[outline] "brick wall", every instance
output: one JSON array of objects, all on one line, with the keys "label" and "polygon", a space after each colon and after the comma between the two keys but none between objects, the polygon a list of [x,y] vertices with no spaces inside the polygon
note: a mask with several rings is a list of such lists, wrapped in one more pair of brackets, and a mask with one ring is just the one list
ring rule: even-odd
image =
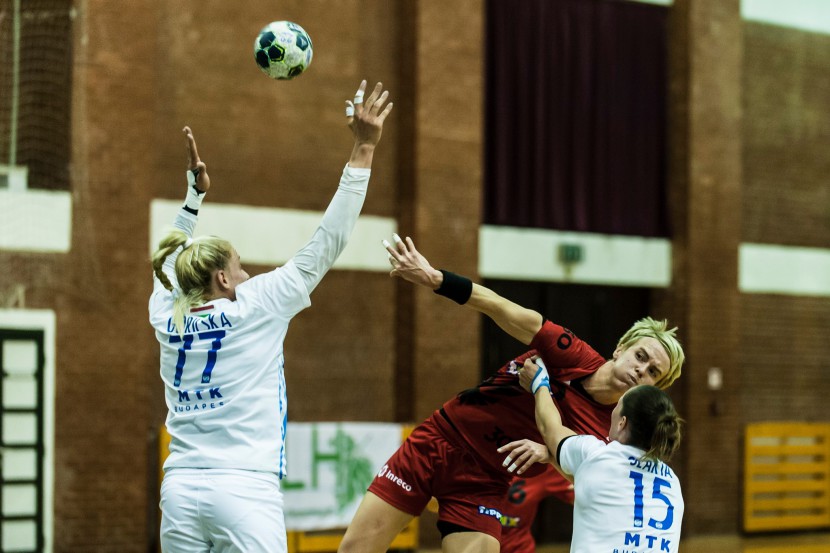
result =
[{"label": "brick wall", "polygon": [[744,170],[743,241],[825,248],[830,247],[830,188],[827,184],[827,176],[830,171],[830,158],[827,154],[827,145],[830,141],[830,108],[826,99],[830,96],[830,36],[770,25],[748,22],[745,26],[745,58],[743,79],[744,125]]},{"label": "brick wall", "polygon": [[[745,23],[744,102],[744,172],[743,241],[823,248],[830,248],[830,186],[827,181],[830,165],[827,146],[830,141],[830,79],[830,36],[758,23]],[[827,395],[830,388],[830,298],[754,294],[742,296],[740,357],[744,384],[741,400],[743,423],[770,420],[828,420]]]}]

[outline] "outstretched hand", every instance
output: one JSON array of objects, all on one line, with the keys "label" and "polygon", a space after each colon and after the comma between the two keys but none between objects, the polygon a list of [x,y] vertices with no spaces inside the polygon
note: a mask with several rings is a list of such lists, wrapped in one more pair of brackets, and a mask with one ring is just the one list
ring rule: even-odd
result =
[{"label": "outstretched hand", "polygon": [[386,118],[393,109],[393,102],[388,103],[384,108],[385,103],[389,97],[389,90],[383,90],[383,84],[378,82],[369,96],[363,102],[367,82],[363,79],[352,101],[346,100],[346,112],[349,126],[352,130],[356,145],[367,145],[374,146],[380,141],[383,125]]},{"label": "outstretched hand", "polygon": [[394,246],[386,240],[382,242],[389,255],[389,261],[393,268],[389,274],[393,277],[398,277],[404,280],[427,287],[434,290],[440,287],[444,277],[441,272],[433,268],[425,257],[417,251],[411,238],[407,237],[405,243],[397,234],[393,234]]},{"label": "outstretched hand", "polygon": [[183,128],[186,137],[188,153],[188,169],[191,171],[198,170],[198,174],[196,178],[196,188],[202,192],[206,192],[210,187],[210,179],[207,173],[205,163],[201,161],[199,157],[195,140],[192,131],[188,125]]}]

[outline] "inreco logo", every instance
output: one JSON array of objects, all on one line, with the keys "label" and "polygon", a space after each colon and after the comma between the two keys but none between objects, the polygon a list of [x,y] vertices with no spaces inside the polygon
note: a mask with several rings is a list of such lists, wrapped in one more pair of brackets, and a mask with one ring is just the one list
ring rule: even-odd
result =
[{"label": "inreco logo", "polygon": [[384,465],[380,470],[378,474],[378,478],[385,478],[391,481],[402,488],[408,492],[412,492],[412,487],[406,482],[389,470],[388,465]]}]

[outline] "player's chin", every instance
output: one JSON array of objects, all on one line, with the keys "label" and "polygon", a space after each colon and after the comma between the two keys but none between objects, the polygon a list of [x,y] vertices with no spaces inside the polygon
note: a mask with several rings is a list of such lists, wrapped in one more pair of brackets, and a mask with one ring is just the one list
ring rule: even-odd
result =
[{"label": "player's chin", "polygon": [[616,382],[617,384],[617,390],[624,393],[626,391],[632,388],[638,384],[632,381],[627,375],[619,377]]}]

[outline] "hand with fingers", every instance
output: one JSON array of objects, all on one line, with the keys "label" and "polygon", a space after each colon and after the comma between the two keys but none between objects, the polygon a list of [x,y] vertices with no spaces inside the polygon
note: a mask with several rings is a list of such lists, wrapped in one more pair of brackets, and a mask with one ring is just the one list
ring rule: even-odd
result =
[{"label": "hand with fingers", "polygon": [[502,465],[507,468],[508,472],[514,472],[519,475],[526,471],[535,463],[550,463],[552,459],[550,452],[546,446],[528,439],[523,439],[506,444],[498,449],[498,453],[508,453]]},{"label": "hand with fingers", "polygon": [[540,387],[545,387],[550,391],[549,375],[543,362],[538,356],[534,356],[525,360],[523,367],[519,371],[519,380],[520,384],[525,390],[535,394]]},{"label": "hand with fingers", "polygon": [[393,234],[394,246],[386,240],[381,241],[387,251],[392,269],[389,276],[401,278],[409,282],[427,287],[434,290],[440,287],[443,277],[442,273],[431,266],[426,258],[417,251],[411,238],[406,237],[405,243],[397,234]]},{"label": "hand with fingers", "polygon": [[[383,89],[382,83],[377,83],[369,96],[364,101],[364,96],[367,82],[363,79],[353,99],[346,101],[346,113],[348,124],[354,135],[355,143],[350,166],[359,167],[371,166],[371,151],[380,140],[385,119],[393,109],[393,103],[386,103],[389,98],[389,92]],[[366,153],[369,153],[367,166]]]},{"label": "hand with fingers", "polygon": [[210,179],[207,173],[205,163],[201,161],[199,157],[195,140],[192,131],[188,125],[182,128],[186,138],[188,153],[188,168],[194,178],[192,184],[202,193],[206,192],[210,187]]},{"label": "hand with fingers", "polygon": [[348,119],[348,124],[354,134],[356,143],[374,145],[378,143],[381,137],[383,124],[386,118],[392,110],[394,104],[390,102],[384,106],[389,97],[389,91],[383,89],[382,83],[377,83],[369,96],[363,101],[367,82],[363,80],[354,96],[354,100],[346,102],[347,106],[346,110]]}]

